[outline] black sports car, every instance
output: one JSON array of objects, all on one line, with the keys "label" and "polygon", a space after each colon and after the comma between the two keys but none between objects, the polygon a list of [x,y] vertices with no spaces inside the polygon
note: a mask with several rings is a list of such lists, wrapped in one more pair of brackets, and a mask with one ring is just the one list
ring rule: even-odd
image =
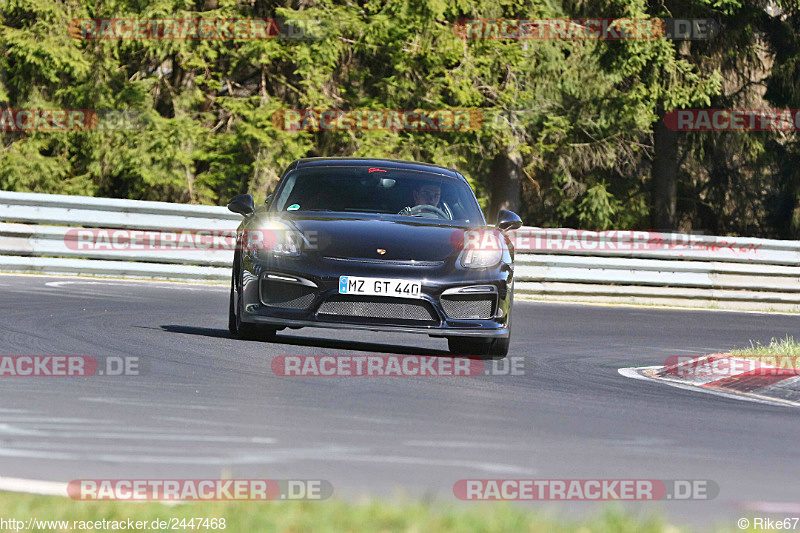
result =
[{"label": "black sports car", "polygon": [[312,158],[293,161],[263,207],[255,209],[251,195],[239,195],[227,207],[246,218],[238,229],[229,308],[229,330],[242,337],[268,339],[282,328],[320,327],[412,332],[448,338],[450,352],[464,355],[505,356],[508,352],[513,294],[513,247],[502,231],[518,228],[522,220],[511,211],[501,210],[495,227],[488,227],[471,187],[461,173],[429,164],[389,160],[349,158]]}]

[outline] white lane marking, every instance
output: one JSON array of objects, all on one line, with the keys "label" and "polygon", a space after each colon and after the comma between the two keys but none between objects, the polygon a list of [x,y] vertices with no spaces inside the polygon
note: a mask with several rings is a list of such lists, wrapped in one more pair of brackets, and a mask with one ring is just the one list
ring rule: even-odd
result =
[{"label": "white lane marking", "polygon": [[525,447],[514,445],[506,445],[498,443],[488,442],[451,441],[419,440],[410,440],[402,443],[404,446],[417,447],[448,448],[485,448],[511,450],[514,449],[522,449]]},{"label": "white lane marking", "polygon": [[[162,416],[152,416],[152,420],[162,420],[172,422],[179,422],[182,424],[194,424],[206,426],[223,426],[228,427],[234,425],[230,422],[217,422],[206,420],[186,418],[184,417]],[[246,424],[237,424],[240,426],[246,426]]]},{"label": "white lane marking", "polygon": [[[78,426],[71,424],[45,423],[37,423],[33,425],[35,429],[44,431],[50,434],[54,432],[85,432],[93,434],[97,434],[104,431],[107,432],[133,434],[164,434],[165,429],[173,429],[171,428],[161,428],[150,426],[143,426],[139,427],[128,425],[128,424],[96,426],[89,426],[85,424]],[[175,433],[178,434],[189,434],[187,433]],[[91,429],[86,429],[87,427],[91,427]]]},{"label": "white lane marking", "polygon": [[515,465],[478,461],[447,459],[424,457],[384,455],[374,455],[366,453],[370,448],[364,448],[332,446],[317,448],[273,450],[266,456],[271,458],[273,462],[298,461],[368,462],[424,465],[437,467],[451,467],[470,468],[483,471],[509,473],[507,474],[533,475],[537,471]]},{"label": "white lane marking", "polygon": [[0,477],[0,491],[20,492],[44,495],[51,495],[68,497],[67,488],[67,483],[26,479],[9,477]]},{"label": "white lane marking", "polygon": [[82,431],[57,431],[49,433],[50,436],[56,436],[59,438],[85,438],[88,436],[94,439],[113,439],[136,440],[171,441],[212,442],[224,443],[265,444],[274,444],[278,441],[274,438],[260,437],[230,436],[196,435],[184,434],[144,433],[110,432],[100,432],[88,430]]},{"label": "white lane marking", "polygon": [[[44,441],[33,441],[26,440],[13,442],[16,448],[29,450],[54,451],[69,453],[92,453],[99,454],[108,452],[108,444],[100,443],[88,443],[83,441],[70,443],[60,443]],[[185,449],[179,446],[170,448],[165,447],[162,443],[153,442],[149,445],[144,446],[138,445],[122,445],[118,443],[114,443],[114,453],[119,454],[127,453],[132,455],[139,454],[143,455],[154,454],[176,454],[182,456],[186,455]],[[207,448],[203,453],[211,453]],[[249,449],[247,451],[252,453],[255,450]]]},{"label": "white lane marking", "polygon": [[80,418],[39,417],[35,417],[4,417],[0,418],[0,423],[8,422],[17,423],[56,423],[79,424],[83,425],[88,424],[119,424],[120,420],[111,420]]},{"label": "white lane marking", "polygon": [[61,288],[67,285],[95,285],[132,287],[143,283],[147,283],[151,286],[167,289],[180,290],[202,291],[206,292],[210,291],[223,292],[227,292],[229,288],[210,285],[202,288],[193,286],[169,285],[162,282],[156,283],[137,280],[132,280],[125,282],[86,281],[64,281],[46,282],[45,286],[53,288]]},{"label": "white lane marking", "polygon": [[[230,421],[224,422],[216,422],[187,418],[151,416],[152,420],[161,420],[176,421],[185,424],[197,424],[205,426],[218,426],[227,428],[228,432],[233,430],[230,428],[243,428],[244,431],[251,429],[251,425],[247,423]],[[259,429],[281,432],[292,431],[313,432],[315,428],[300,427],[295,424],[288,423],[282,424],[263,424],[259,424]],[[384,430],[379,428],[373,428],[366,430],[362,430],[351,428],[329,428],[325,430],[329,434],[335,433],[349,436],[358,435],[374,435]]]},{"label": "white lane marking", "polygon": [[675,348],[655,348],[649,349],[651,350],[665,352],[680,352],[698,356],[706,355],[710,353],[719,353],[719,349],[710,347],[700,348],[685,349]]},{"label": "white lane marking", "polygon": [[372,423],[377,424],[396,424],[400,422],[392,420],[380,418],[364,416],[357,415],[341,414],[333,414],[332,417],[336,418],[340,418],[362,422]]},{"label": "white lane marking", "polygon": [[88,453],[73,453],[49,451],[36,451],[28,449],[4,448],[0,447],[0,457],[12,457],[22,459],[29,459],[67,461],[84,461],[126,464],[151,464],[224,466],[254,464],[273,464],[282,462],[280,458],[267,454],[242,454],[229,456],[219,455],[211,455],[187,456],[185,449],[176,450],[175,455],[153,455]]},{"label": "white lane marking", "polygon": [[752,393],[743,393],[729,392],[721,390],[682,383],[662,378],[655,378],[640,374],[639,371],[653,370],[663,368],[659,366],[653,366],[649,367],[631,367],[618,369],[619,374],[626,377],[636,379],[655,382],[685,390],[725,397],[755,403],[765,404],[774,406],[793,407],[800,407],[800,403],[790,401],[777,398],[772,398]]},{"label": "white lane marking", "polygon": [[481,462],[465,460],[452,460],[434,459],[404,456],[370,455],[340,455],[333,459],[340,461],[367,462],[386,464],[386,463],[416,465],[423,465],[435,467],[450,467],[469,468],[481,471],[502,473],[510,475],[535,475],[536,471],[532,469],[501,463]]},{"label": "white lane marking", "polygon": [[23,436],[47,436],[47,433],[38,430],[21,428],[4,423],[0,423],[0,435]]},{"label": "white lane marking", "polygon": [[775,315],[797,316],[798,311],[776,311],[760,310],[730,309],[707,307],[700,306],[696,307],[688,305],[684,306],[675,306],[656,304],[644,304],[604,302],[578,301],[567,301],[543,299],[523,294],[515,294],[520,302],[532,303],[541,303],[559,305],[593,306],[597,307],[620,308],[636,308],[650,310],[685,311],[700,312],[719,312],[752,314]]},{"label": "white lane marking", "polygon": [[[19,478],[5,477],[0,477],[0,491],[25,493],[54,496],[69,497],[67,490],[68,484],[63,482],[45,481]],[[165,501],[167,502],[157,502],[169,506],[182,504],[182,502]],[[144,501],[137,501],[133,503],[147,503]]]},{"label": "white lane marking", "polygon": [[671,445],[675,442],[672,440],[657,438],[636,437],[631,439],[611,440],[610,442],[616,447],[622,447],[628,449],[634,449],[645,448],[650,450],[658,446],[667,446]]},{"label": "white lane marking", "polygon": [[333,447],[279,450],[263,454],[238,454],[230,456],[187,456],[183,450],[176,455],[157,455],[74,453],[47,451],[35,451],[30,449],[0,448],[0,456],[28,459],[68,460],[72,461],[89,460],[96,462],[158,464],[242,465],[247,464],[273,464],[300,461],[367,462],[383,464],[387,463],[413,465],[422,465],[434,467],[454,467],[514,475],[536,475],[536,470],[509,464],[462,460],[441,459],[405,456],[377,455],[363,454],[361,449]]},{"label": "white lane marking", "polygon": [[[0,272],[0,279],[9,278],[29,278],[33,280],[40,281],[48,279],[71,280],[78,282],[85,281],[89,282],[93,281],[104,282],[132,283],[158,285],[202,286],[207,287],[229,287],[230,281],[221,281],[199,280],[188,281],[164,279],[154,279],[131,277],[121,277],[98,275],[65,274],[51,273],[25,272]],[[7,279],[13,284],[17,284],[15,279]]]},{"label": "white lane marking", "polygon": [[180,404],[168,403],[170,404],[129,399],[120,399],[100,397],[82,397],[78,400],[87,402],[104,403],[118,405],[123,405],[147,407],[157,407],[161,408],[165,407],[181,409],[204,410],[217,410],[236,411],[237,409],[233,407],[212,406]]},{"label": "white lane marking", "polygon": [[[147,301],[148,299],[144,297],[138,297],[127,295],[120,295],[116,294],[110,295],[103,295],[99,293],[76,293],[62,292],[58,294],[58,298],[69,298],[85,300],[95,300],[106,301],[112,297],[119,300],[125,301],[134,299]],[[37,287],[32,288],[18,289],[7,289],[2,291],[4,295],[13,294],[20,294],[29,297],[32,295],[53,295],[52,291],[42,289]]]},{"label": "white lane marking", "polygon": [[185,450],[177,451],[178,455],[137,455],[133,454],[125,455],[83,453],[72,453],[41,451],[35,451],[27,449],[0,448],[0,457],[13,457],[23,459],[37,459],[67,461],[84,461],[118,463],[124,464],[135,463],[162,464],[188,464],[211,465],[249,464],[268,461],[253,460],[248,458],[241,460],[226,457],[210,456],[187,457]]}]

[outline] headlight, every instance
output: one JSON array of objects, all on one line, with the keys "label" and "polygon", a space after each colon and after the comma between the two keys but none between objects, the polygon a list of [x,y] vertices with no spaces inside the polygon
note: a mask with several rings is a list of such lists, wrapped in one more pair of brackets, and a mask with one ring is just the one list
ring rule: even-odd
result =
[{"label": "headlight", "polygon": [[245,237],[247,244],[246,248],[255,251],[259,257],[265,259],[272,255],[287,257],[294,257],[299,256],[303,247],[303,237],[299,232],[295,231],[284,225],[276,222],[268,222],[257,230],[250,230]]},{"label": "headlight", "polygon": [[296,257],[294,256],[299,256],[302,248],[302,239],[298,233],[290,230],[285,230],[277,232],[277,241],[272,251],[275,255]]},{"label": "headlight", "polygon": [[475,232],[473,235],[468,232],[464,249],[461,259],[462,266],[466,268],[486,268],[495,266],[500,262],[503,256],[503,251],[501,242],[496,234],[488,232]]}]

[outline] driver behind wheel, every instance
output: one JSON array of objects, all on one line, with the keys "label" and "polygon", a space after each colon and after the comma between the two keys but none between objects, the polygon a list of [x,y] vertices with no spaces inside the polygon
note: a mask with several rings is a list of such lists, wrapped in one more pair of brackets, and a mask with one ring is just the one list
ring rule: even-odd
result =
[{"label": "driver behind wheel", "polygon": [[[414,188],[412,192],[414,205],[406,207],[399,212],[400,215],[405,215],[434,217],[439,218],[437,211],[444,214],[452,220],[452,214],[448,206],[443,201],[440,205],[441,191],[441,186],[435,183],[422,183]],[[435,209],[426,209],[426,207],[432,207]]]}]

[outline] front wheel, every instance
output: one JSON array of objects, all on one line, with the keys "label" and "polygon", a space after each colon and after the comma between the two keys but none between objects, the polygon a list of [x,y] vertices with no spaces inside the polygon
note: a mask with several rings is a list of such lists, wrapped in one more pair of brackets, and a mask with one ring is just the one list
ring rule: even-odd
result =
[{"label": "front wheel", "polygon": [[467,337],[448,337],[448,346],[451,353],[455,355],[479,356],[483,358],[496,358],[501,359],[507,356],[510,342],[510,336],[505,338],[500,338],[488,340],[484,339],[478,339]]},{"label": "front wheel", "polygon": [[229,313],[228,328],[230,332],[240,338],[250,340],[272,340],[276,335],[276,328],[270,328],[242,322],[241,317],[241,300],[237,301],[234,287],[235,279],[235,273],[232,277],[231,288],[229,303]]},{"label": "front wheel", "polygon": [[230,333],[234,335],[238,335],[237,320],[235,309],[235,300],[234,286],[235,278],[233,274],[232,276],[231,288],[230,292],[229,307],[228,328]]}]

